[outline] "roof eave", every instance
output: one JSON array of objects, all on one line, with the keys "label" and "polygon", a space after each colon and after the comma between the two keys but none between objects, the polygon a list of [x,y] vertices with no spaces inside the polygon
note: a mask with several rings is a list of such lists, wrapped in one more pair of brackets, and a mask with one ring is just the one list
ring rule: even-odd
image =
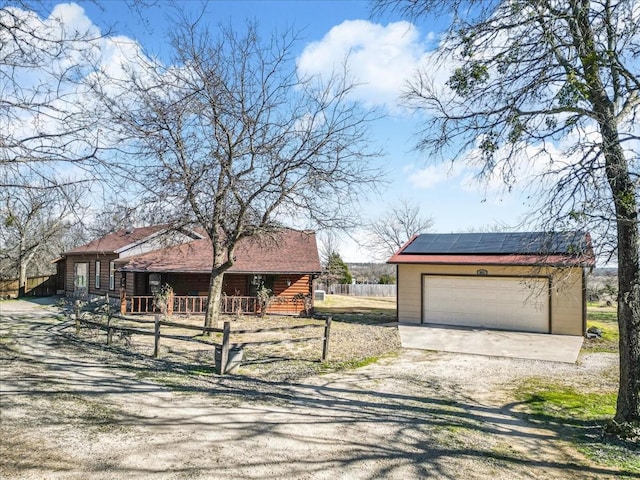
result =
[{"label": "roof eave", "polygon": [[115,254],[118,252],[111,250],[94,250],[76,251],[71,250],[73,251],[63,252],[61,256],[78,255],[110,255]]},{"label": "roof eave", "polygon": [[121,253],[136,247],[142,244],[146,243],[155,238],[165,234],[170,230],[164,227],[163,229],[155,231],[155,232],[146,236],[136,240],[115,250],[114,249],[114,253],[120,254]]},{"label": "roof eave", "polygon": [[[190,270],[179,268],[153,267],[127,267],[125,266],[118,268],[118,271],[124,272],[147,273],[173,273],[196,274],[211,274],[211,269],[198,270],[194,269]],[[254,270],[243,270],[239,271],[231,270],[226,271],[225,273],[233,274],[248,275],[252,274],[273,275],[290,275],[319,274],[323,272],[319,269],[315,270],[312,269],[306,270],[289,270],[285,271],[267,270],[262,270],[258,271]]]},{"label": "roof eave", "polygon": [[589,255],[583,256],[569,256],[561,255],[539,256],[526,255],[494,256],[490,255],[478,256],[473,256],[461,255],[456,258],[442,258],[442,256],[420,255],[396,254],[389,259],[386,263],[391,264],[418,264],[441,265],[481,265],[504,266],[567,267],[592,267],[596,266],[595,257]]}]

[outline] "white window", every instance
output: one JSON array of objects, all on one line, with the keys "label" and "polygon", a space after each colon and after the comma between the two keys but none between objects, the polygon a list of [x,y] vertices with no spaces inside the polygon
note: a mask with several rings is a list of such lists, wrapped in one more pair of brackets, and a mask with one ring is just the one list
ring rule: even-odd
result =
[{"label": "white window", "polygon": [[95,265],[95,288],[100,290],[101,282],[100,276],[101,272],[101,262],[96,260]]},{"label": "white window", "polygon": [[88,263],[81,262],[83,263],[75,263],[75,277],[74,284],[77,289],[86,289],[87,285],[87,277]]},{"label": "white window", "polygon": [[116,262],[112,261],[109,264],[109,286],[110,290],[114,290],[115,288],[115,263]]}]

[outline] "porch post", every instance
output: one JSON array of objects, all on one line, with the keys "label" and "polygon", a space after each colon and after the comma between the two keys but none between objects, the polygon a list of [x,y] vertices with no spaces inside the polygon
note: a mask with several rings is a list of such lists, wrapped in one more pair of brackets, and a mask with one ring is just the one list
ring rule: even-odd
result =
[{"label": "porch post", "polygon": [[174,295],[173,290],[171,290],[168,295],[167,302],[167,316],[170,317],[172,316],[174,308]]},{"label": "porch post", "polygon": [[123,288],[121,288],[120,293],[120,311],[121,315],[125,315],[126,313],[126,290]]}]

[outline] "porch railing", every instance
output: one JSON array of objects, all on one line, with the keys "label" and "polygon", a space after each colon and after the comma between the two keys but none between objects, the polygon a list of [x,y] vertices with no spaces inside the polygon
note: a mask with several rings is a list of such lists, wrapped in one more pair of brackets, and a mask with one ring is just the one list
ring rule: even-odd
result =
[{"label": "porch railing", "polygon": [[[175,296],[168,303],[168,314],[183,314],[202,315],[206,312],[208,296]],[[221,313],[228,314],[256,314],[261,312],[261,305],[257,297],[243,296],[224,296],[221,300]],[[154,296],[122,296],[121,301],[121,314],[154,314],[162,312],[158,307]],[[303,312],[305,307],[304,300],[290,297],[276,297],[267,309],[267,313],[280,314],[299,314]]]},{"label": "porch railing", "polygon": [[260,305],[257,297],[241,296],[224,296],[221,300],[221,313],[228,314],[237,314],[248,313],[252,314],[260,312]]},{"label": "porch railing", "polygon": [[174,296],[173,305],[173,313],[182,314],[192,314],[197,315],[204,314],[206,311],[208,300],[208,296]]},{"label": "porch railing", "polygon": [[133,296],[131,297],[126,297],[125,301],[126,309],[123,313],[144,314],[150,314],[155,313],[160,311],[156,306],[155,297],[151,296]]}]

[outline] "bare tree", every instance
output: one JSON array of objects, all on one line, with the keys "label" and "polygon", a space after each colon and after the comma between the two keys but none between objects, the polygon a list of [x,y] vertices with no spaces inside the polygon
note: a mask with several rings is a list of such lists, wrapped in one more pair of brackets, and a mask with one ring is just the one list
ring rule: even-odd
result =
[{"label": "bare tree", "polygon": [[27,276],[31,274],[41,274],[51,271],[52,267],[51,261],[58,255],[65,240],[65,235],[78,219],[77,210],[79,203],[79,190],[73,186],[53,189],[47,188],[40,189],[38,184],[42,179],[22,179],[18,182],[32,183],[36,187],[32,189],[16,188],[5,188],[0,195],[0,220],[2,224],[0,231],[0,256],[5,276],[18,279],[20,295],[24,294]]},{"label": "bare tree", "polygon": [[124,201],[116,196],[103,199],[103,206],[99,212],[85,225],[85,229],[89,233],[91,238],[97,238],[118,230],[136,227],[164,224],[166,221],[166,212],[160,208],[160,205],[153,203],[148,203],[143,199],[140,201],[133,199],[129,199],[129,201]]},{"label": "bare tree", "polygon": [[417,234],[429,232],[433,225],[433,219],[424,215],[421,211],[420,206],[416,203],[405,199],[401,199],[391,206],[379,217],[371,222],[368,228],[371,248],[382,258],[388,258],[401,248],[407,241]]},{"label": "bare tree", "polygon": [[509,225],[499,222],[491,224],[486,224],[474,227],[470,227],[464,230],[465,233],[483,233],[487,232],[494,233],[502,232],[517,231],[517,229]]},{"label": "bare tree", "polygon": [[235,263],[235,246],[245,237],[270,236],[288,222],[325,227],[347,227],[354,219],[349,207],[353,199],[374,184],[379,175],[370,161],[377,154],[369,149],[368,124],[372,117],[347,99],[352,87],[343,75],[336,75],[329,84],[322,85],[315,78],[298,78],[292,51],[297,38],[289,33],[263,41],[255,25],[248,25],[243,34],[222,26],[216,39],[205,28],[186,19],[175,26],[172,38],[173,65],[168,67],[141,57],[126,82],[95,86],[118,128],[123,153],[131,166],[123,173],[138,185],[149,201],[163,204],[171,214],[166,217],[177,225],[191,222],[203,228],[211,241],[213,258],[205,326],[211,326],[219,313],[223,274]]},{"label": "bare tree", "polygon": [[[44,189],[53,188],[60,184],[59,172],[63,165],[76,167],[76,179],[67,178],[67,182],[79,180],[81,170],[94,167],[99,143],[99,130],[96,117],[88,113],[82,100],[87,90],[85,82],[97,69],[95,61],[99,56],[102,34],[92,26],[65,25],[65,10],[79,9],[78,5],[62,5],[54,8],[48,17],[41,17],[38,9],[46,10],[46,2],[14,1],[0,7],[0,100],[0,187],[15,187]],[[26,177],[39,179],[34,184],[15,185],[15,181]]]},{"label": "bare tree", "polygon": [[319,247],[319,254],[322,265],[325,267],[329,262],[330,257],[334,254],[339,252],[340,248],[340,243],[338,235],[335,231],[330,230],[326,230],[319,235],[320,244]]},{"label": "bare tree", "polygon": [[[539,211],[547,226],[558,229],[579,228],[595,232],[609,253],[617,256],[619,289],[618,298],[618,320],[620,336],[620,379],[615,422],[640,422],[640,271],[638,211],[638,165],[640,158],[638,119],[640,112],[640,75],[638,60],[640,49],[640,20],[637,2],[629,0],[547,0],[486,2],[479,0],[378,0],[377,7],[398,9],[414,19],[427,15],[446,14],[452,21],[440,48],[440,57],[422,68],[411,82],[405,97],[411,105],[428,113],[429,119],[422,127],[420,148],[448,153],[456,158],[475,161],[484,177],[499,176],[510,187],[522,172],[542,166]],[[447,85],[438,86],[433,73],[449,69]]]}]

